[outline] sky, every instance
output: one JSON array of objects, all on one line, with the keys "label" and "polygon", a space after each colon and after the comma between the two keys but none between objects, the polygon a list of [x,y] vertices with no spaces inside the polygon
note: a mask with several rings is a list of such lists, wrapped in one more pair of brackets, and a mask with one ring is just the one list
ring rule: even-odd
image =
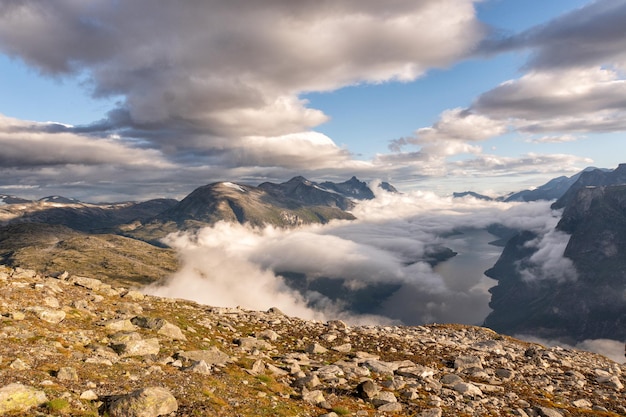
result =
[{"label": "sky", "polygon": [[441,195],[470,190],[496,196],[540,185],[557,176],[572,175],[588,166],[615,168],[626,153],[626,27],[626,0],[482,0],[304,0],[156,2],[152,1],[0,0],[0,193],[36,198],[58,194],[87,201],[116,201],[168,197],[181,198],[200,185],[225,180],[255,185],[264,181],[282,182],[298,174],[313,180],[343,181],[354,175],[363,180],[385,179],[401,190],[431,190]]}]

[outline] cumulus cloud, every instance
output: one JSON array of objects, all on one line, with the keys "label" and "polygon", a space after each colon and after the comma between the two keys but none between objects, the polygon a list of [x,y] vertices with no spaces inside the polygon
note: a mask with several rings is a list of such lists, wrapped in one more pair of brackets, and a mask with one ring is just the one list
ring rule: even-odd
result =
[{"label": "cumulus cloud", "polygon": [[526,67],[537,69],[547,69],[590,66],[619,63],[624,64],[626,60],[626,54],[623,43],[623,23],[626,18],[626,3],[622,0],[597,0],[556,18],[546,23],[531,28],[518,34],[498,39],[490,39],[483,44],[484,52],[498,52],[528,48],[532,48],[534,52]]},{"label": "cumulus cloud", "polygon": [[[191,235],[185,234],[171,235],[166,242],[180,251],[184,266],[181,272],[171,277],[167,285],[149,291],[168,296],[190,298],[206,303],[264,309],[274,306],[293,314],[309,317],[341,317],[353,322],[401,322],[407,324],[438,322],[454,322],[480,324],[488,313],[489,286],[496,284],[484,276],[483,272],[494,264],[500,252],[487,244],[494,237],[480,230],[495,222],[516,229],[529,229],[543,235],[554,226],[558,215],[550,210],[548,203],[514,203],[486,202],[471,198],[455,199],[439,197],[432,193],[420,192],[393,194],[378,190],[374,200],[359,203],[354,212],[358,220],[350,222],[341,221],[289,230],[271,228],[255,229],[237,224],[220,223]],[[430,264],[446,245],[458,252],[462,270],[434,268]]]},{"label": "cumulus cloud", "polygon": [[169,168],[173,165],[166,161],[158,151],[138,148],[114,138],[106,138],[96,139],[67,132],[50,133],[50,124],[24,121],[0,115],[0,146],[3,150],[0,154],[0,165],[4,167],[22,167],[64,165],[70,164],[83,165],[100,165],[109,164],[130,167],[144,167],[149,166],[156,169]]},{"label": "cumulus cloud", "polygon": [[413,80],[429,68],[445,66],[468,54],[486,32],[476,19],[472,0],[395,1],[384,5],[373,1],[298,1],[273,0],[261,3],[242,1],[225,3],[217,1],[195,2],[183,8],[176,4],[163,3],[156,5],[146,0],[116,3],[100,0],[87,5],[65,0],[52,5],[44,1],[31,1],[6,5],[0,13],[0,48],[48,74],[61,75],[86,71],[96,95],[122,95],[131,125],[149,127],[167,123],[183,130],[200,127],[216,136],[279,136],[305,130],[327,119],[321,112],[309,108],[297,96],[306,91],[327,91],[355,83],[395,80]]},{"label": "cumulus cloud", "polygon": [[626,82],[616,70],[598,67],[584,68],[576,68],[553,71],[532,71],[516,80],[510,80],[483,94],[472,105],[472,110],[498,119],[513,118],[523,131],[525,124],[543,120],[563,117],[576,118],[593,118],[597,112],[623,112],[626,108]]},{"label": "cumulus cloud", "polygon": [[561,282],[575,281],[578,276],[576,269],[571,259],[565,257],[564,253],[571,236],[555,229],[550,229],[548,232],[529,242],[524,245],[535,250],[534,254],[530,257],[528,264],[519,272],[524,281],[530,282],[538,280],[550,280]]},{"label": "cumulus cloud", "polygon": [[[311,130],[329,119],[322,111],[312,108],[302,95],[310,92],[329,91],[356,84],[413,81],[432,68],[443,68],[469,56],[488,32],[485,26],[476,19],[473,0],[380,1],[302,1],[274,0],[262,2],[234,1],[226,3],[213,0],[181,5],[140,0],[131,2],[93,1],[87,4],[64,0],[52,4],[41,0],[4,3],[0,9],[0,51],[25,63],[41,73],[54,78],[79,77],[95,97],[118,98],[117,106],[93,123],[80,126],[48,124],[44,131],[68,137],[93,138],[102,150],[93,158],[105,159],[120,154],[141,162],[136,152],[108,152],[104,145],[114,134],[134,148],[154,149],[156,169],[163,158],[176,165],[180,184],[189,176],[197,186],[202,173],[211,172],[205,179],[235,178],[248,181],[281,180],[294,175],[334,176],[335,180],[343,176],[362,175],[372,178],[389,164],[359,161],[349,151]],[[39,157],[35,148],[23,165],[54,164],[47,155]],[[16,181],[16,171],[4,171]]]},{"label": "cumulus cloud", "polygon": [[[465,154],[479,154],[483,151],[474,142],[495,138],[507,132],[543,135],[540,139],[532,140],[537,144],[570,142],[582,134],[592,132],[616,132],[626,130],[626,80],[623,73],[626,68],[626,56],[623,39],[623,22],[626,15],[626,1],[599,0],[518,34],[487,39],[481,45],[480,51],[489,54],[517,50],[527,50],[531,53],[521,77],[509,80],[479,95],[468,108],[445,110],[432,126],[418,129],[414,137],[391,142],[391,150],[398,153],[404,145],[413,144],[423,147],[416,154],[437,154],[443,157]],[[429,148],[432,142],[437,146]]]}]

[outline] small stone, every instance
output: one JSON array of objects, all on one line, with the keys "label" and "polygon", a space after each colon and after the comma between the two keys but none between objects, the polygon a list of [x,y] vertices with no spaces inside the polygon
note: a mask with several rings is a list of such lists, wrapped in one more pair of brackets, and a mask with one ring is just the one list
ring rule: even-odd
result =
[{"label": "small stone", "polygon": [[442,417],[442,409],[440,408],[434,408],[427,410],[423,411],[415,416],[418,417]]},{"label": "small stone", "polygon": [[589,400],[585,399],[580,399],[572,401],[572,405],[573,405],[578,408],[585,408],[590,409],[592,406],[593,405]]},{"label": "small stone", "polygon": [[138,291],[134,290],[129,290],[127,293],[122,296],[122,298],[131,300],[136,301],[140,301],[144,299],[145,295],[142,293]]},{"label": "small stone", "polygon": [[396,403],[397,399],[393,393],[389,391],[380,391],[371,401],[375,406],[379,407],[386,404],[392,403]]},{"label": "small stone", "polygon": [[535,409],[539,414],[542,417],[563,417],[563,414],[552,408],[544,407],[536,407]]},{"label": "small stone", "polygon": [[401,404],[396,402],[397,403],[390,403],[384,404],[378,407],[378,411],[385,412],[398,412],[402,411],[402,406]]},{"label": "small stone", "polygon": [[341,345],[335,346],[332,347],[332,350],[343,353],[351,352],[352,346],[350,343],[346,343]]},{"label": "small stone", "polygon": [[600,383],[604,385],[612,388],[619,391],[623,389],[624,387],[619,378],[615,375],[607,374],[609,375],[598,375],[596,379],[598,383]]},{"label": "small stone", "polygon": [[314,405],[318,405],[326,401],[325,400],[322,390],[313,390],[315,391],[310,391],[305,393],[304,392],[302,397],[304,401]]},{"label": "small stone", "polygon": [[455,359],[454,365],[454,369],[461,372],[468,369],[474,368],[478,368],[482,369],[482,362],[480,357],[472,356],[460,356]]},{"label": "small stone", "polygon": [[464,382],[459,382],[452,386],[454,390],[465,396],[472,397],[482,397],[483,395],[482,391],[478,387],[473,384]]},{"label": "small stone", "polygon": [[9,366],[10,368],[16,370],[25,370],[30,369],[30,366],[19,358],[16,358]]},{"label": "small stone", "polygon": [[60,303],[59,302],[56,298],[51,296],[46,296],[43,301],[46,306],[53,308],[58,308],[60,307]]},{"label": "small stone", "polygon": [[372,399],[379,393],[380,389],[372,380],[367,380],[360,383],[357,387],[357,393],[359,397],[368,400]]},{"label": "small stone", "polygon": [[121,341],[115,342],[110,346],[122,357],[153,355],[158,355],[161,347],[157,338],[151,338],[149,339],[144,339]]},{"label": "small stone", "polygon": [[201,360],[202,361],[196,362],[188,368],[186,370],[197,373],[207,375],[211,374],[211,368],[205,361]]},{"label": "small stone", "polygon": [[67,314],[64,311],[41,307],[32,307],[27,310],[32,312],[40,319],[46,322],[53,324],[57,324],[64,320]]},{"label": "small stone", "polygon": [[78,375],[76,369],[75,369],[71,367],[61,367],[57,373],[57,377],[59,380],[68,381],[78,381]]},{"label": "small stone", "polygon": [[253,364],[249,371],[250,371],[250,373],[254,375],[258,375],[262,374],[265,370],[265,364],[262,360],[258,359]]},{"label": "small stone", "polygon": [[113,319],[115,320],[110,320],[103,323],[103,326],[108,330],[114,331],[116,332],[120,331],[131,332],[137,329],[137,328],[130,320],[126,319]]},{"label": "small stone", "polygon": [[304,387],[308,389],[311,389],[317,387],[321,385],[321,382],[316,374],[309,374],[304,377],[296,379],[293,383],[294,387],[300,388]]},{"label": "small stone", "polygon": [[176,354],[177,359],[180,359],[184,361],[205,361],[209,365],[223,365],[230,361],[230,356],[222,352],[215,347],[211,347],[211,348],[207,350],[203,350],[180,352]]},{"label": "small stone", "polygon": [[323,354],[328,352],[328,349],[317,343],[313,343],[306,347],[305,352],[309,353],[310,354]]},{"label": "small stone", "polygon": [[7,313],[7,317],[11,319],[16,321],[20,321],[25,319],[25,314],[22,312],[18,311],[15,311]]},{"label": "small stone", "polygon": [[258,338],[271,341],[275,341],[279,339],[279,334],[274,331],[270,329],[262,331],[258,334]]},{"label": "small stone", "polygon": [[246,351],[251,351],[255,349],[262,350],[269,350],[273,348],[267,341],[255,338],[256,337],[245,337],[243,338],[239,338],[234,340],[235,344],[236,344],[242,349]]},{"label": "small stone", "polygon": [[158,318],[140,317],[139,316],[131,319],[132,324],[136,325],[140,327],[155,330],[157,331],[157,334],[168,337],[169,339],[186,341],[187,340],[181,329],[177,326],[163,319]]},{"label": "small stone", "polygon": [[115,399],[109,407],[109,413],[110,417],[155,417],[169,414],[178,411],[178,404],[176,399],[167,389],[159,387],[151,387],[141,389]]},{"label": "small stone", "polygon": [[79,399],[91,401],[95,401],[99,399],[98,395],[92,390],[89,390],[82,392]]}]

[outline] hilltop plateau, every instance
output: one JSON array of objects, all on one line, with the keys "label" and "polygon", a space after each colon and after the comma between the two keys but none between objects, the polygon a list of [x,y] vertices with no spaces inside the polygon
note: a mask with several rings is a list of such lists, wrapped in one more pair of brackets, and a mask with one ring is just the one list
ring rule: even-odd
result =
[{"label": "hilltop plateau", "polygon": [[53,278],[28,269],[0,267],[1,313],[0,350],[0,412],[5,415],[56,416],[194,416],[205,415],[228,416],[422,416],[593,416],[616,417],[626,414],[624,388],[626,367],[596,354],[523,342],[480,327],[455,325],[403,326],[352,326],[340,321],[308,321],[286,316],[275,308],[264,312],[202,305],[187,301],[155,297],[97,279],[65,273]]}]

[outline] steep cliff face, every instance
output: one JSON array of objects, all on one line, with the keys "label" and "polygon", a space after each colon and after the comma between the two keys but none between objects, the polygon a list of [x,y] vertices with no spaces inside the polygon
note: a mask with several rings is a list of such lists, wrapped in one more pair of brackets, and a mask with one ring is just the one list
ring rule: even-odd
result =
[{"label": "steep cliff face", "polygon": [[566,207],[575,197],[580,190],[588,187],[621,185],[626,184],[626,164],[620,164],[615,170],[610,171],[599,169],[595,169],[582,172],[577,180],[552,206],[553,209],[560,209]]},{"label": "steep cliff face", "polygon": [[626,336],[626,186],[588,187],[579,189],[569,200],[557,229],[571,235],[563,256],[572,261],[577,271],[577,278],[572,280],[530,279],[521,273],[530,262],[530,258],[536,251],[528,243],[536,237],[528,232],[522,233],[509,241],[496,265],[485,273],[498,281],[498,285],[490,290],[492,294],[491,306],[494,311],[486,318],[485,325],[503,333],[530,333],[542,336],[577,341],[586,339],[605,338],[623,340]]}]

